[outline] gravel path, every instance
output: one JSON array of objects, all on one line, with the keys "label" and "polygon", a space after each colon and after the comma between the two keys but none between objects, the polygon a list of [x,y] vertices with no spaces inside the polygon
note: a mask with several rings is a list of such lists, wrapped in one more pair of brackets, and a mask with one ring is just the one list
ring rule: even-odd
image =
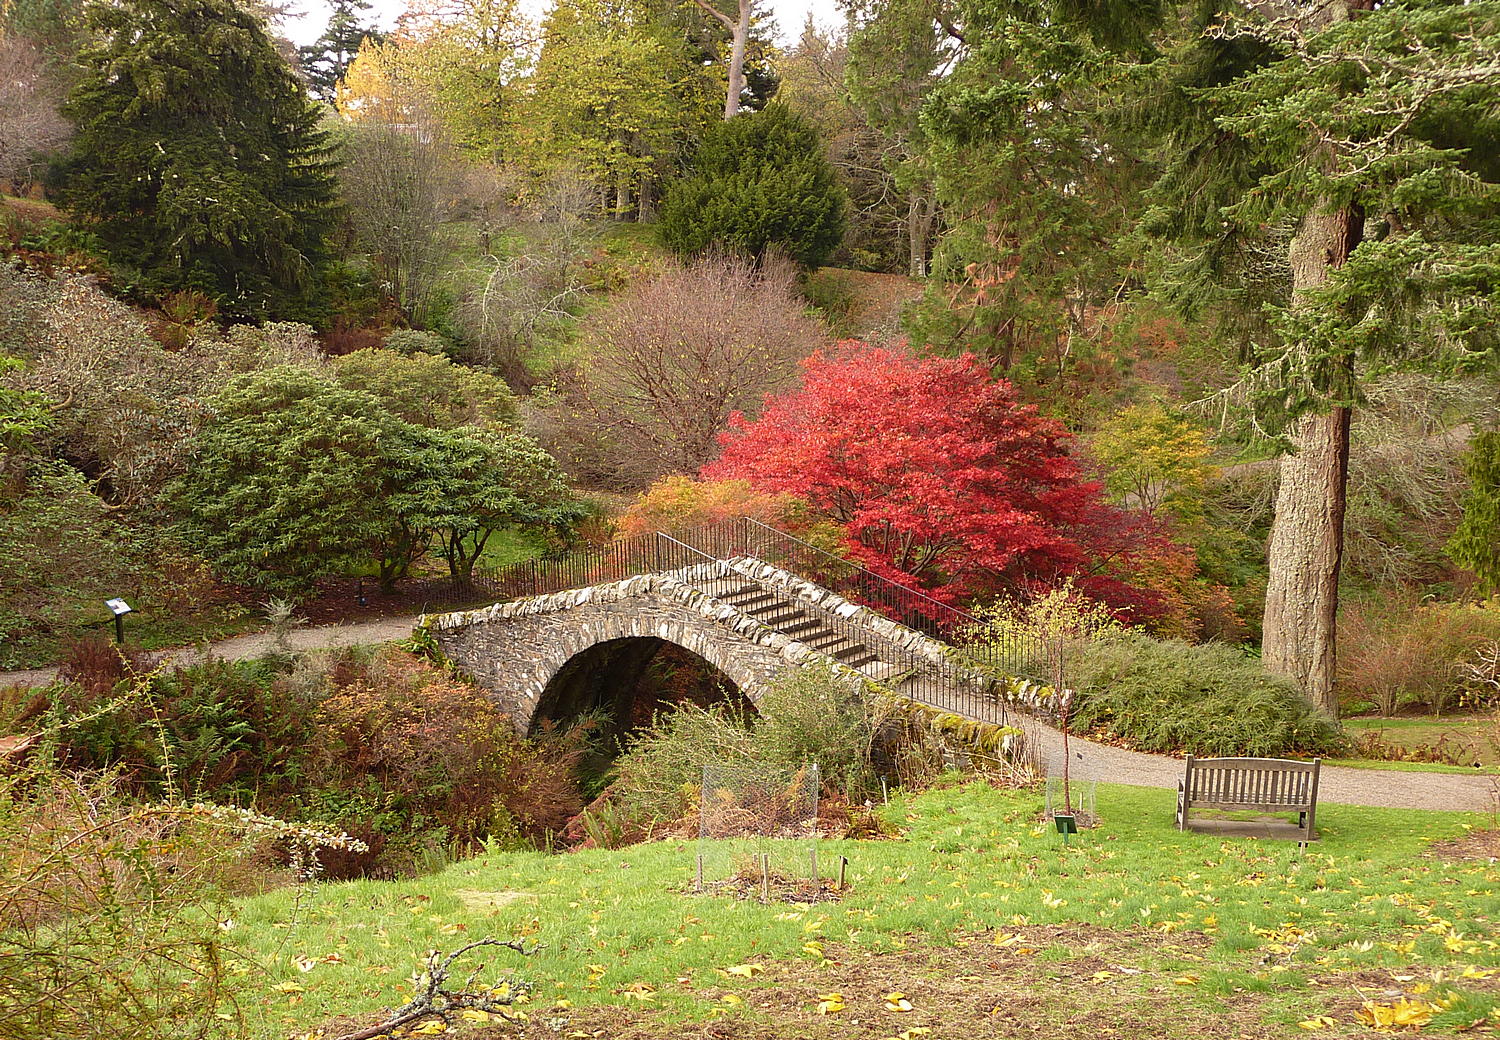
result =
[{"label": "gravel path", "polygon": [[[416,616],[402,616],[348,624],[337,624],[299,628],[290,634],[288,641],[293,650],[302,651],[374,644],[407,638],[411,635],[417,620]],[[270,633],[260,632],[235,637],[210,644],[211,655],[221,659],[244,660],[260,657],[270,650],[273,642]],[[47,685],[56,676],[57,668],[48,668],[0,673],[0,688],[15,685]],[[191,664],[204,656],[196,646],[155,652],[154,656],[158,661],[169,660],[182,664]]]},{"label": "gravel path", "polygon": [[[1330,766],[1320,770],[1319,800],[1345,804],[1418,809],[1483,811],[1492,809],[1500,798],[1500,777],[1473,775],[1356,769]],[[1174,789],[1184,770],[1180,759],[1132,751],[1071,736],[1069,740],[1072,778],[1138,786]],[[296,651],[372,644],[407,638],[415,625],[416,617],[394,617],[374,621],[309,627],[296,630],[288,640]],[[1028,717],[1022,723],[1050,773],[1060,773],[1063,753],[1061,731]],[[268,633],[255,633],[210,644],[214,656],[234,660],[257,658],[271,648],[272,639]],[[56,668],[0,673],[0,688],[15,685],[45,685],[56,675]],[[158,658],[191,664],[202,656],[198,648],[190,647],[158,653]]]}]

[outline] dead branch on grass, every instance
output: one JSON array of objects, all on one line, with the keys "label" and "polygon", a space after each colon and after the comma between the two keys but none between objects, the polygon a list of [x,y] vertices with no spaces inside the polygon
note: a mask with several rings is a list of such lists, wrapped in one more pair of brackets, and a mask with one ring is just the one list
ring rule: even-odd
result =
[{"label": "dead branch on grass", "polygon": [[334,1040],[369,1040],[425,1018],[436,1017],[448,1025],[455,1014],[470,1010],[503,1015],[519,996],[530,992],[530,985],[523,982],[504,982],[477,992],[471,990],[485,965],[474,968],[457,991],[446,988],[454,963],[465,954],[479,947],[492,946],[504,947],[526,956],[532,955],[538,947],[527,949],[522,940],[501,940],[485,938],[464,945],[445,957],[440,949],[428,952],[425,970],[417,978],[417,994],[412,1001],[395,1011],[385,1021],[340,1036]]}]

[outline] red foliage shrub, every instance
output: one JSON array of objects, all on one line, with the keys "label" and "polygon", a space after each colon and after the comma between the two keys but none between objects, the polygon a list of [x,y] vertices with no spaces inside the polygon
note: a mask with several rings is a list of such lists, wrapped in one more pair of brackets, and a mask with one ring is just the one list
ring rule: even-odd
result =
[{"label": "red foliage shrub", "polygon": [[361,350],[381,347],[388,330],[384,328],[352,327],[339,325],[329,330],[320,337],[324,351],[331,357],[343,356]]},{"label": "red foliage shrub", "polygon": [[1096,576],[1096,563],[1136,552],[1152,539],[1144,518],[1108,505],[1098,483],[1084,480],[1061,425],[1020,402],[1010,383],[994,379],[976,358],[920,358],[901,350],[847,341],[833,355],[819,353],[805,361],[801,388],[768,400],[760,420],[733,417],[720,460],[704,468],[703,476],[715,480],[746,479],[760,493],[797,495],[846,529],[852,557],[872,570],[909,583],[913,580],[949,600],[997,590],[1053,585],[1071,575],[1094,596],[1115,604],[1153,599],[1120,580]]},{"label": "red foliage shrub", "polygon": [[128,677],[143,674],[149,670],[149,662],[143,653],[133,648],[118,646],[105,635],[93,635],[78,639],[69,646],[58,672],[59,681],[78,685],[91,700],[106,698],[119,682]]}]

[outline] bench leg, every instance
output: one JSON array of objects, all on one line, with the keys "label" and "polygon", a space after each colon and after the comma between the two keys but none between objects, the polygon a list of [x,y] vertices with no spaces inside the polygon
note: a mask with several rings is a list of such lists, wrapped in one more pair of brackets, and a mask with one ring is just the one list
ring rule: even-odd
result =
[{"label": "bench leg", "polygon": [[1179,781],[1176,816],[1177,828],[1181,831],[1185,831],[1188,814],[1188,809],[1185,789],[1182,783]]}]

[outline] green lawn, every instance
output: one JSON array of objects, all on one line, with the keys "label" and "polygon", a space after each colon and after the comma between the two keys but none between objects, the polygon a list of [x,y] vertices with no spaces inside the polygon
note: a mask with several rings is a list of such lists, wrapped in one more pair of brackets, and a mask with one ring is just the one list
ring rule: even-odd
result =
[{"label": "green lawn", "polygon": [[[1477,816],[1320,806],[1321,840],[1304,853],[1295,844],[1182,834],[1173,829],[1171,792],[1109,786],[1099,789],[1102,826],[1069,849],[1037,821],[1041,797],[971,785],[892,802],[885,815],[905,831],[901,840],[820,842],[821,864],[848,856],[851,886],[842,902],[799,906],[690,894],[698,842],[669,840],[617,851],[494,853],[412,881],[333,884],[250,899],[239,906],[235,933],[257,959],[236,968],[255,980],[244,1007],[258,1037],[301,1035],[340,1015],[368,1024],[407,997],[409,975],[429,948],[452,949],[469,938],[526,936],[541,947],[526,961],[504,950],[486,959],[498,968],[515,964],[535,985],[528,1036],[667,1035],[669,1021],[730,1018],[744,1036],[965,1036],[1053,1036],[1045,1029],[999,1033],[996,1016],[1028,1008],[1036,1021],[1138,1023],[1117,1036],[1300,1035],[1295,1023],[1329,1016],[1328,1035],[1354,1035],[1362,1002],[1418,1001],[1434,1027],[1468,1025],[1489,1015],[1496,1002],[1500,876],[1486,860],[1448,861],[1428,853],[1431,841],[1463,836]],[[780,844],[777,863],[787,871],[808,862],[806,845]],[[710,878],[730,864],[734,847],[711,843]],[[888,992],[904,993],[915,1010],[896,1011]],[[833,992],[842,1008],[817,1008]]]},{"label": "green lawn", "polygon": [[1463,751],[1465,759],[1470,755],[1490,770],[1500,767],[1500,722],[1492,715],[1455,714],[1437,717],[1428,716],[1404,717],[1359,716],[1342,718],[1341,722],[1352,735],[1378,730],[1386,742],[1408,748],[1420,745],[1432,746],[1442,739],[1450,746]]}]

